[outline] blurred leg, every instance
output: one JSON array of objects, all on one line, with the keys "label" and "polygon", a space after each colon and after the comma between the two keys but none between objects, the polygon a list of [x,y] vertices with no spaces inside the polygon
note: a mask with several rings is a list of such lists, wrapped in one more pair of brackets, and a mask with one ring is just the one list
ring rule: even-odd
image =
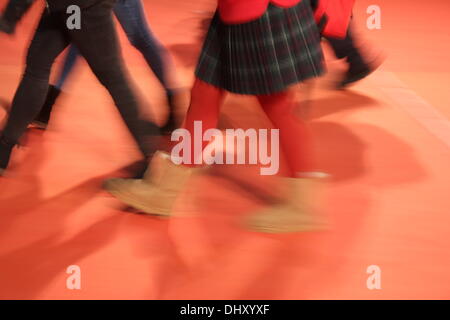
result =
[{"label": "blurred leg", "polygon": [[170,108],[166,124],[162,127],[162,131],[168,134],[178,127],[176,111],[180,109],[178,91],[174,89],[177,85],[174,78],[175,68],[170,56],[164,46],[162,46],[152,33],[148,25],[144,9],[141,0],[119,0],[114,9],[115,14],[127,35],[130,42],[136,49],[140,51],[147,63],[166,91],[167,100]]},{"label": "blurred leg", "polygon": [[49,88],[46,99],[42,107],[40,112],[34,120],[33,124],[39,128],[46,129],[47,126],[50,120],[50,117],[55,103],[61,92],[61,90],[67,79],[69,75],[72,71],[78,59],[79,55],[78,49],[73,45],[71,45],[64,61],[62,70],[55,85],[50,85]]},{"label": "blurred leg", "polygon": [[52,66],[56,58],[67,46],[69,42],[67,37],[62,30],[59,17],[44,12],[39,25],[28,50],[25,72],[14,97],[8,121],[3,133],[3,136],[12,143],[17,144],[20,138],[25,131],[28,125],[35,117],[39,112],[46,98],[49,85],[49,79]]},{"label": "blurred leg", "polygon": [[48,83],[52,64],[56,58],[65,48],[68,44],[67,38],[59,28],[59,20],[55,16],[44,12],[34,37],[28,50],[25,72],[14,97],[9,115],[8,120],[0,138],[0,176],[8,165],[13,147],[17,144],[29,124],[39,112],[45,99],[48,89]]},{"label": "blurred leg", "polygon": [[[131,87],[123,61],[121,54],[120,47],[114,24],[112,17],[112,7],[115,1],[105,2],[88,8],[83,11],[82,26],[80,30],[69,30],[69,33],[74,42],[98,79],[109,92],[113,99],[115,104],[118,109],[130,132],[136,141],[141,151],[145,156],[149,156],[153,153],[154,149],[149,142],[149,136],[159,135],[159,129],[154,123],[143,120],[140,114],[138,99]],[[104,5],[109,3],[109,7]]]},{"label": "blurred leg", "polygon": [[295,93],[291,90],[284,92],[275,94],[258,96],[258,99],[264,111],[273,124],[275,128],[280,130],[280,149],[287,159],[290,170],[290,175],[294,177],[301,172],[309,171],[311,168],[311,156],[310,143],[307,130],[305,124],[298,118],[294,115],[294,97]]},{"label": "blurred leg", "polygon": [[[225,94],[224,90],[213,86],[197,78],[191,91],[191,101],[184,123],[183,128],[189,131],[192,138],[191,141],[191,163],[194,163],[194,159],[198,158],[201,155],[193,153],[196,149],[194,146],[194,127],[195,121],[201,121],[202,127],[202,133],[201,131],[202,138],[205,131],[217,127],[221,107]],[[207,144],[207,142],[203,142],[202,148],[198,151],[203,151]]]},{"label": "blurred leg", "polygon": [[141,0],[119,0],[114,8],[114,12],[118,20],[126,33],[131,44],[142,53],[146,61],[158,79],[166,90],[169,91],[171,87],[168,77],[168,68],[173,66],[173,64],[167,51],[153,35],[148,25],[144,9]]}]

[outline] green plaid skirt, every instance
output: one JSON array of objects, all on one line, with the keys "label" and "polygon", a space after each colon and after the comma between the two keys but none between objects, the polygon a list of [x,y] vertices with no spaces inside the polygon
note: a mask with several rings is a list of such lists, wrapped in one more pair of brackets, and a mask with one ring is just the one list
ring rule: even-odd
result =
[{"label": "green plaid skirt", "polygon": [[270,4],[265,14],[258,19],[246,23],[233,25],[223,23],[217,11],[209,28],[196,70],[196,76],[203,81],[215,86],[237,94],[258,95],[277,93],[283,91],[289,86],[320,75],[324,72],[323,55],[320,43],[320,35],[315,22],[309,0],[303,0],[298,4],[290,8],[283,8]]}]

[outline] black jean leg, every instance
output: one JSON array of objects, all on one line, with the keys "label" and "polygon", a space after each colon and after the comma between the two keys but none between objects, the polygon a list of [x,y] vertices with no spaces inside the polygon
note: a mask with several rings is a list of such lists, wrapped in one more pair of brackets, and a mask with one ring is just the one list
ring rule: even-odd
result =
[{"label": "black jean leg", "polygon": [[69,35],[84,57],[92,70],[98,79],[109,92],[125,123],[138,145],[139,148],[145,156],[149,156],[154,152],[154,148],[149,142],[149,137],[159,135],[159,128],[152,122],[146,121],[142,118],[137,97],[131,86],[123,60],[111,10],[104,3],[87,9],[82,11],[82,25],[80,30],[69,30]]},{"label": "black jean leg", "polygon": [[35,33],[27,54],[25,71],[14,97],[7,123],[3,132],[3,136],[12,143],[17,144],[30,122],[34,119],[41,109],[45,101],[49,85],[49,79],[52,65],[57,57],[67,46],[69,42],[68,39],[60,25],[59,17],[44,11],[37,29]]}]

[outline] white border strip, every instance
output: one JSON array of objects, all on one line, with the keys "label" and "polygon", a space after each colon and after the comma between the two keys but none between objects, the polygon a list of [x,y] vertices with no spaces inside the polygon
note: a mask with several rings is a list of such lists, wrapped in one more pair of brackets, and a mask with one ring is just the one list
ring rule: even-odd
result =
[{"label": "white border strip", "polygon": [[377,72],[378,77],[375,76],[371,81],[392,100],[395,102],[396,106],[400,108],[407,113],[433,135],[445,144],[450,149],[450,120],[424,99],[418,95],[397,77],[391,72],[381,72]]}]

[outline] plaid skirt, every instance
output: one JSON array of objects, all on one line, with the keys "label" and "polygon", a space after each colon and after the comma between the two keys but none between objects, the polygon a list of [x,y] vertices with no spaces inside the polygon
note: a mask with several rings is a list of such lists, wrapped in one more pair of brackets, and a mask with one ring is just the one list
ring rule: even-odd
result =
[{"label": "plaid skirt", "polygon": [[223,23],[217,11],[209,28],[196,70],[196,76],[203,81],[212,85],[237,94],[258,95],[277,93],[285,90],[289,86],[321,75],[324,70],[323,55],[320,43],[320,36],[311,7],[310,0],[302,0],[300,3],[290,8],[283,8],[270,4],[265,14],[258,19],[246,23],[233,25]]}]

